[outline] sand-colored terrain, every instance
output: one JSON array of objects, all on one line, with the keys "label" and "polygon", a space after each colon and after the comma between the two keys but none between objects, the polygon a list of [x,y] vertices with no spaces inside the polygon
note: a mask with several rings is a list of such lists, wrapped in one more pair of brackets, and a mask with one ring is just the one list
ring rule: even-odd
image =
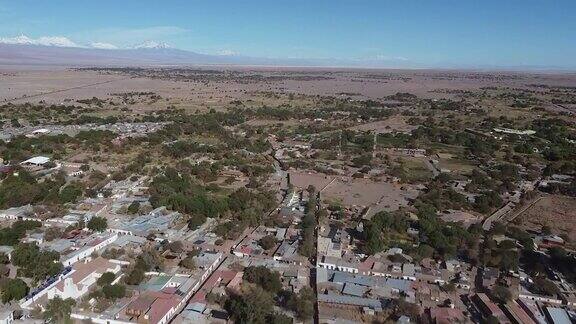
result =
[{"label": "sand-colored terrain", "polygon": [[385,210],[392,211],[408,205],[410,199],[416,198],[418,194],[418,190],[409,185],[401,185],[394,183],[383,181],[374,181],[370,179],[356,178],[337,176],[331,176],[319,173],[296,170],[290,171],[291,182],[294,186],[305,189],[310,185],[314,185],[321,193],[322,199],[329,202],[338,202],[348,206],[358,206],[371,207],[369,214],[372,215],[379,211]]},{"label": "sand-colored terrain", "polygon": [[558,195],[550,195],[540,200],[520,215],[516,222],[520,222],[522,227],[531,230],[539,231],[543,225],[548,225],[552,229],[552,233],[557,234],[566,234],[572,244],[576,243],[576,198]]},{"label": "sand-colored terrain", "polygon": [[407,117],[395,115],[385,120],[367,123],[352,127],[350,129],[358,131],[374,131],[378,133],[387,133],[396,132],[409,133],[418,127],[415,125],[411,125],[407,123]]},{"label": "sand-colored terrain", "polygon": [[[399,92],[408,92],[426,98],[453,98],[459,91],[476,90],[486,86],[527,88],[535,84],[576,86],[576,74],[546,74],[494,73],[418,70],[341,70],[329,71],[321,69],[275,69],[239,67],[206,67],[219,75],[202,74],[202,68],[197,67],[188,69],[182,68],[171,73],[169,69],[161,69],[135,73],[135,72],[78,70],[46,67],[33,69],[24,67],[0,66],[0,102],[13,102],[18,103],[43,101],[50,104],[59,104],[68,99],[75,100],[96,97],[106,100],[112,93],[154,91],[164,99],[155,105],[136,105],[135,109],[156,109],[171,105],[186,108],[217,108],[236,99],[254,99],[254,92],[271,92],[278,93],[346,97],[354,99],[381,99]],[[387,125],[375,125],[365,127],[385,130]]]}]

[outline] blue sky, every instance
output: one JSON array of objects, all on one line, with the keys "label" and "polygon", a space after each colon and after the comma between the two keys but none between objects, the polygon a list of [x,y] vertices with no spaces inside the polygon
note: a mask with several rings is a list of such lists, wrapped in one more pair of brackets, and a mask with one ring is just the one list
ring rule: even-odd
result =
[{"label": "blue sky", "polygon": [[63,36],[81,44],[96,42],[109,43],[119,47],[124,47],[148,40],[164,41],[175,47],[208,54],[229,53],[260,57],[293,58],[328,58],[354,60],[378,60],[428,66],[531,66],[576,67],[576,0],[421,0],[373,1],[351,0],[302,0],[206,1],[98,0],[92,1],[70,0],[24,0],[10,1],[0,0],[0,37],[11,37],[22,33],[33,38],[45,36]]}]

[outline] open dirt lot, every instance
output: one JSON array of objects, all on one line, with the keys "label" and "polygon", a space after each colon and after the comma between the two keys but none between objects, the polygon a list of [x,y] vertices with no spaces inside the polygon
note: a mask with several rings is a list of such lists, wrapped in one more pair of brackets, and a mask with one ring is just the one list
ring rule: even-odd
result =
[{"label": "open dirt lot", "polygon": [[387,133],[396,132],[409,133],[418,127],[414,125],[411,125],[406,122],[407,118],[403,116],[393,116],[388,119],[374,122],[367,123],[352,127],[350,129],[358,131],[374,131],[378,133]]},{"label": "open dirt lot", "polygon": [[385,210],[392,211],[408,205],[409,199],[413,199],[418,195],[418,191],[409,185],[401,185],[384,181],[380,182],[376,182],[368,179],[354,179],[350,177],[330,176],[318,173],[309,173],[305,171],[290,171],[291,183],[298,188],[306,188],[310,185],[314,185],[318,190],[322,190],[321,197],[326,201],[334,202],[335,201],[340,202],[345,205],[368,206],[372,206],[368,217],[379,211]]},{"label": "open dirt lot", "polygon": [[324,174],[311,171],[299,170],[290,170],[289,173],[291,182],[294,186],[299,188],[306,189],[309,185],[313,185],[317,190],[321,190],[327,185],[335,179],[335,176],[332,176]]},{"label": "open dirt lot", "polygon": [[543,225],[547,225],[551,227],[553,234],[567,234],[573,247],[576,242],[576,198],[572,198],[558,195],[550,195],[540,200],[519,216],[518,220],[523,228],[539,231]]}]

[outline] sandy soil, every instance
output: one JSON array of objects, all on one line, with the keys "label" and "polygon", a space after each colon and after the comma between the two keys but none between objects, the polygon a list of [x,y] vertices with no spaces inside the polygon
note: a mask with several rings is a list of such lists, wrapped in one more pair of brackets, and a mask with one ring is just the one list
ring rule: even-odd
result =
[{"label": "sandy soil", "polygon": [[92,71],[73,71],[69,70],[51,71],[38,71],[34,70],[8,74],[0,74],[0,104],[4,102],[23,103],[27,102],[36,103],[43,101],[49,104],[75,104],[75,100],[88,99],[96,97],[103,100],[114,98],[111,94],[134,92],[154,92],[163,98],[152,105],[143,101],[129,107],[137,111],[146,111],[164,109],[171,104],[180,108],[204,108],[221,107],[233,100],[248,96],[246,91],[259,90],[250,85],[243,86],[227,85],[225,89],[217,84],[206,85],[201,83],[185,82],[143,78],[131,78],[124,75],[102,75]]},{"label": "sandy soil", "polygon": [[406,120],[407,118],[403,116],[396,115],[384,120],[378,121],[364,124],[352,127],[349,129],[360,131],[375,131],[379,133],[387,133],[396,132],[409,133],[413,130],[417,128],[417,126],[407,124]]},{"label": "sandy soil", "polygon": [[[525,88],[532,84],[576,86],[576,74],[548,74],[488,73],[448,71],[413,70],[304,70],[276,69],[272,70],[252,68],[236,68],[242,73],[238,80],[212,81],[173,81],[165,79],[153,79],[145,77],[131,77],[127,74],[100,74],[95,71],[81,71],[58,68],[35,69],[0,66],[0,103],[9,101],[22,102],[36,102],[43,100],[49,103],[60,103],[67,99],[86,99],[94,96],[104,99],[111,93],[138,91],[153,91],[165,98],[169,98],[169,104],[207,107],[218,106],[236,99],[253,98],[253,91],[270,91],[282,93],[298,93],[310,95],[322,95],[350,97],[356,99],[379,99],[400,92],[409,92],[425,98],[445,98],[454,96],[454,90],[472,90],[487,86]],[[262,76],[262,80],[242,79],[243,76]],[[310,79],[294,79],[294,75],[310,77]]]},{"label": "sandy soil", "polygon": [[355,179],[348,177],[336,177],[318,173],[296,170],[292,170],[290,173],[292,184],[297,187],[306,188],[310,185],[314,185],[318,190],[322,190],[321,197],[326,201],[336,201],[346,205],[367,206],[371,206],[370,215],[383,210],[393,211],[403,206],[408,206],[408,199],[413,199],[418,195],[418,191],[411,186],[407,185],[400,186],[400,185],[384,181],[378,182],[368,179]]},{"label": "sandy soil", "polygon": [[551,195],[542,199],[523,213],[519,218],[523,228],[539,231],[544,224],[550,226],[554,234],[567,234],[573,245],[576,241],[576,199],[564,196],[556,195]]},{"label": "sandy soil", "polygon": [[312,185],[318,189],[316,190],[321,190],[332,181],[336,177],[312,171],[296,170],[290,170],[289,172],[291,184],[297,187],[305,189],[310,185]]}]

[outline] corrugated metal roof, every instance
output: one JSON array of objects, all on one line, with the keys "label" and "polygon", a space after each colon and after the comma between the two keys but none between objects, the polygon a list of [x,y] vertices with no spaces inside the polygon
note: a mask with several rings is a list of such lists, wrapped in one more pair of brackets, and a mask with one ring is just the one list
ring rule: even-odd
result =
[{"label": "corrugated metal roof", "polygon": [[375,310],[382,310],[382,303],[380,300],[350,296],[339,295],[329,294],[331,295],[325,294],[318,294],[318,301],[320,302],[359,306],[365,307],[369,307]]},{"label": "corrugated metal roof", "polygon": [[363,297],[366,292],[367,292],[368,288],[364,286],[358,285],[351,283],[346,283],[342,291],[342,294],[355,296],[358,297]]},{"label": "corrugated metal roof", "polygon": [[547,307],[546,310],[553,324],[570,324],[572,323],[567,313],[564,309],[551,307]]}]

